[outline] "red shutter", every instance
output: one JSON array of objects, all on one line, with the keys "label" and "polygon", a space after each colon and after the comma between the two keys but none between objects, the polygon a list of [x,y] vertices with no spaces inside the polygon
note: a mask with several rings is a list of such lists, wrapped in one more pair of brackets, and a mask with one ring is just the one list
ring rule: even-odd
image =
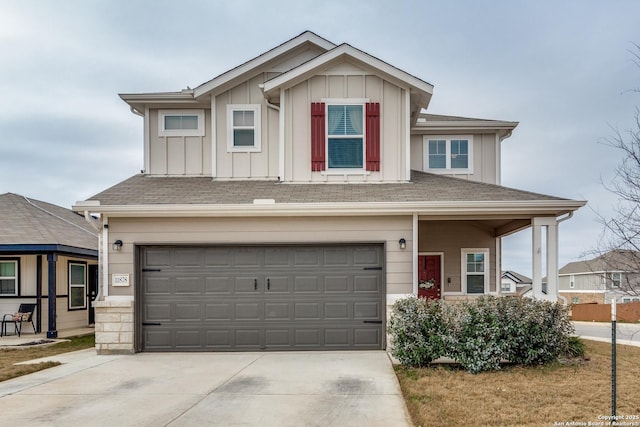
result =
[{"label": "red shutter", "polygon": [[325,140],[326,136],[325,127],[325,103],[311,103],[311,153],[312,171],[322,171],[326,169],[325,152]]},{"label": "red shutter", "polygon": [[380,171],[380,103],[366,103],[366,171]]}]

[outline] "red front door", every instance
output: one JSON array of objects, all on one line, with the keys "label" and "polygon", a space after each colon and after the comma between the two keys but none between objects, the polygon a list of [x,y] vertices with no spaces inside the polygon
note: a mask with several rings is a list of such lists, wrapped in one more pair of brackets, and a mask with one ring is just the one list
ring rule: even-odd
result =
[{"label": "red front door", "polygon": [[433,281],[433,286],[429,289],[421,289],[421,286],[418,287],[418,297],[421,297],[429,299],[441,299],[441,261],[439,255],[419,255],[418,262],[419,263],[418,270],[418,277],[419,283],[427,284],[427,287],[430,281]]}]

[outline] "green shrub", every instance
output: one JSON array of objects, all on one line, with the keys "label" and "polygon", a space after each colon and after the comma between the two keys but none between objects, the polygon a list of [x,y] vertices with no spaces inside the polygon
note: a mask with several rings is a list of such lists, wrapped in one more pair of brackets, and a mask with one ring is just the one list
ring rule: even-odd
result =
[{"label": "green shrub", "polygon": [[483,296],[473,300],[454,305],[446,305],[441,301],[426,301],[410,297],[396,302],[389,329],[393,346],[392,354],[406,366],[425,366],[438,357],[447,356],[457,361],[463,368],[472,373],[500,369],[501,362],[507,361],[524,365],[544,364],[555,360],[570,350],[570,339],[573,329],[565,308],[555,303],[524,298]]},{"label": "green shrub", "polygon": [[392,355],[398,359],[404,366],[421,367],[425,366],[446,353],[445,346],[445,338],[447,334],[447,323],[446,319],[447,308],[442,301],[428,300],[409,297],[397,301],[394,305],[389,325],[389,331],[391,335]]},{"label": "green shrub", "polygon": [[580,338],[576,336],[569,337],[567,349],[564,354],[565,357],[571,358],[575,358],[579,357],[584,358],[585,354],[585,346],[584,342]]}]

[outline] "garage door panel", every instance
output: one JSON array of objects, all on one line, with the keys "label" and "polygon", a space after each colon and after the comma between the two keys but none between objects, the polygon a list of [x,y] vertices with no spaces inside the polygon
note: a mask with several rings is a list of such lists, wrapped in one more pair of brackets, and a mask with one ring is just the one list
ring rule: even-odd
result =
[{"label": "garage door panel", "polygon": [[202,294],[204,287],[204,277],[176,277],[174,281],[174,294],[177,295]]},{"label": "garage door panel", "polygon": [[370,328],[354,328],[354,347],[364,347],[368,348],[377,346],[381,345],[381,328],[372,327]]},{"label": "garage door panel", "polygon": [[205,281],[205,294],[231,294],[233,286],[233,281],[232,277],[228,276],[222,276],[218,277],[207,277]]},{"label": "garage door panel", "polygon": [[353,276],[354,284],[354,293],[380,293],[382,287],[380,275],[364,274]]},{"label": "garage door panel", "polygon": [[235,330],[235,340],[234,345],[239,348],[251,348],[256,349],[261,347],[260,338],[260,328],[255,328],[251,329],[247,328],[248,329],[239,329]]},{"label": "garage door panel", "polygon": [[171,305],[168,301],[164,303],[160,303],[152,304],[149,303],[145,304],[143,317],[145,321],[171,321]]},{"label": "garage door panel", "polygon": [[332,276],[324,276],[324,290],[325,294],[332,293],[348,293],[350,290],[350,276],[345,274],[346,275]]},{"label": "garage door panel", "polygon": [[290,320],[290,307],[293,303],[281,302],[265,302],[265,316],[267,320]]},{"label": "garage door panel", "polygon": [[295,315],[294,320],[307,320],[311,319],[320,320],[321,316],[321,312],[320,303],[314,302],[310,302],[306,303],[295,303],[294,311]]},{"label": "garage door panel", "polygon": [[329,302],[324,304],[324,311],[326,320],[349,320],[349,303],[345,302]]},{"label": "garage door panel", "polygon": [[261,304],[257,303],[237,303],[235,306],[235,320],[254,320],[258,321],[262,319],[260,307]]},{"label": "garage door panel", "polygon": [[222,302],[220,303],[210,303],[206,304],[205,309],[205,313],[204,322],[217,321],[225,320],[230,321],[232,320],[233,306],[230,302]]},{"label": "garage door panel", "polygon": [[380,303],[376,302],[354,302],[354,319],[361,319],[365,320],[370,319],[379,319],[381,315],[381,308]]},{"label": "garage door panel", "polygon": [[296,276],[294,284],[294,293],[318,293],[322,290],[320,285],[321,281],[319,276],[315,275],[316,276]]},{"label": "garage door panel", "polygon": [[257,293],[257,277],[253,276],[247,277],[235,277],[234,282],[234,289],[233,287],[235,293],[249,293],[253,294]]},{"label": "garage door panel", "polygon": [[170,249],[166,248],[154,248],[145,250],[145,254],[143,258],[143,268],[153,268],[170,267],[171,265],[172,253]]},{"label": "garage door panel", "polygon": [[165,277],[146,277],[143,282],[144,291],[146,295],[170,295],[172,291],[172,283],[170,279]]},{"label": "garage door panel", "polygon": [[176,321],[198,321],[202,318],[201,307],[201,303],[176,303],[174,306],[175,313],[174,317]]},{"label": "garage door panel", "polygon": [[[328,246],[276,246],[195,248],[191,247],[142,248],[141,295],[143,313],[141,346],[146,351],[250,351],[265,350],[382,349],[384,344],[384,285],[382,263],[383,245],[356,245]],[[160,267],[146,268],[148,258],[157,264],[170,263]]]}]

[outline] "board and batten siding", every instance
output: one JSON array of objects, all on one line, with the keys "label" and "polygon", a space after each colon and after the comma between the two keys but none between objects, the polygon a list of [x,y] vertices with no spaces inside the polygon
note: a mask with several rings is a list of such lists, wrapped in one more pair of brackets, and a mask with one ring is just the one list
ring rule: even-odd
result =
[{"label": "board and batten siding", "polygon": [[570,287],[570,275],[563,275],[559,276],[558,288],[559,290],[602,291],[606,288],[603,283],[602,273],[590,273],[586,274],[574,274],[574,288]]},{"label": "board and batten siding", "polygon": [[[419,252],[444,253],[444,264],[441,269],[442,273],[442,292],[445,297],[447,293],[462,293],[461,248],[489,248],[489,262],[490,270],[489,274],[490,286],[490,292],[496,292],[496,239],[487,232],[475,226],[472,222],[462,221],[419,221],[418,234]],[[451,283],[447,283],[447,278],[451,278]]]},{"label": "board and batten siding", "polygon": [[190,176],[211,175],[211,109],[205,109],[205,136],[159,136],[159,109],[151,109],[149,113],[149,127],[147,131],[149,135],[149,163],[147,173],[151,175]]},{"label": "board and batten siding", "polygon": [[[394,216],[392,217],[361,217],[333,218],[329,217],[265,218],[109,218],[109,239],[121,239],[125,243],[120,252],[109,252],[109,284],[113,274],[130,274],[130,287],[109,287],[109,296],[134,296],[135,276],[135,245],[248,245],[277,244],[306,245],[352,243],[385,243],[385,277],[387,294],[407,294],[412,292],[412,241],[412,217]],[[403,250],[399,248],[398,242],[401,237],[407,239],[407,248]]]},{"label": "board and batten siding", "polygon": [[[487,133],[477,134],[473,134],[473,174],[443,174],[446,175],[481,182],[493,184],[501,184],[496,180],[497,176],[496,171],[499,166],[496,163],[496,133]],[[411,169],[415,170],[428,172],[424,160],[424,139],[425,135],[419,135],[415,134],[411,136]],[[447,135],[445,132],[437,135],[426,135],[426,137]],[[454,135],[466,134],[462,131]]]},{"label": "board and batten siding", "polygon": [[[401,88],[374,75],[367,74],[364,70],[357,69],[347,64],[327,70],[323,75],[316,75],[286,90],[285,97],[285,175],[284,180],[291,182],[356,182],[399,182],[405,180],[406,140],[405,130],[408,123],[405,102],[406,91]],[[381,160],[380,171],[348,175],[311,171],[311,135],[310,110],[312,102],[320,102],[326,99],[350,99],[367,99],[371,102],[380,102],[380,142]]]}]

